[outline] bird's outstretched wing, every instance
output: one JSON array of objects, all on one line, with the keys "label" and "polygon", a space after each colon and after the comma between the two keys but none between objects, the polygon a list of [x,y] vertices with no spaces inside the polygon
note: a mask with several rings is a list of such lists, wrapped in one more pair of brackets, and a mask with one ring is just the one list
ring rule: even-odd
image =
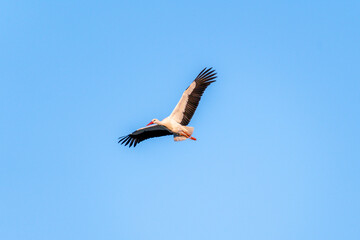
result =
[{"label": "bird's outstretched wing", "polygon": [[152,125],[142,128],[141,128],[126,136],[120,137],[118,143],[124,144],[125,146],[129,145],[129,147],[134,146],[134,147],[139,143],[150,138],[159,137],[161,136],[172,135],[172,133],[164,127],[160,125]]},{"label": "bird's outstretched wing", "polygon": [[204,68],[199,74],[196,78],[191,84],[185,91],[182,96],[180,100],[169,117],[172,118],[179,123],[184,126],[188,125],[191,119],[195,112],[201,98],[205,90],[211,83],[215,82],[216,74],[215,70],[212,70],[212,68]]}]

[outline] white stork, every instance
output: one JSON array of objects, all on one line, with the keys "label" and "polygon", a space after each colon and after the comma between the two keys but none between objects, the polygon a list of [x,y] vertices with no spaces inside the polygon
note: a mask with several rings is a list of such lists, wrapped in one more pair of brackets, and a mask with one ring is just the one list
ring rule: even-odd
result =
[{"label": "white stork", "polygon": [[161,121],[157,119],[153,119],[145,128],[141,128],[126,136],[119,138],[119,143],[135,147],[139,143],[150,138],[151,138],[169,135],[174,135],[174,141],[182,141],[186,139],[196,140],[192,135],[194,128],[187,126],[189,123],[194,113],[205,90],[211,83],[215,82],[216,74],[212,68],[204,68],[190,85],[184,92],[180,100],[171,114]]}]

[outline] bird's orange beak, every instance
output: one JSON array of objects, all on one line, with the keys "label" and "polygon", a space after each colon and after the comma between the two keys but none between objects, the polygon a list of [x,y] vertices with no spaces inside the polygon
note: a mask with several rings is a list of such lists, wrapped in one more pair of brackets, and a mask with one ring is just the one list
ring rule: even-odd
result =
[{"label": "bird's orange beak", "polygon": [[148,126],[152,124],[154,124],[152,120],[150,123],[145,126]]}]

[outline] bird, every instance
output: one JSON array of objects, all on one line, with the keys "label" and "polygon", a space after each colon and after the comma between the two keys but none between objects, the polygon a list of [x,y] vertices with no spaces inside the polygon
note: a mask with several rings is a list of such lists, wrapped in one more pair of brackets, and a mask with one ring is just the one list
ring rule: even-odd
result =
[{"label": "bird", "polygon": [[138,129],[130,134],[119,138],[118,143],[122,144],[125,146],[129,145],[129,147],[135,146],[141,142],[148,139],[162,136],[173,135],[175,141],[182,141],[188,139],[196,141],[196,138],[192,137],[194,129],[195,128],[187,126],[192,118],[197,108],[203,93],[210,84],[216,81],[217,75],[214,69],[205,67],[198,75],[195,79],[183,93],[180,100],[170,115],[162,120],[161,121],[155,118],[148,124],[145,127]]}]

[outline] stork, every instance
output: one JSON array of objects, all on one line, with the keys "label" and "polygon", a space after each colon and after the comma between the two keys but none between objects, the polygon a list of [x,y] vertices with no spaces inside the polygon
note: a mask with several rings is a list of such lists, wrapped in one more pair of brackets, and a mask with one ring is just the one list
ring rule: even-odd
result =
[{"label": "stork", "polygon": [[184,92],[180,100],[170,115],[162,120],[154,119],[145,127],[141,128],[126,136],[120,137],[118,143],[124,144],[125,146],[129,145],[129,147],[135,146],[139,143],[150,138],[151,138],[169,135],[174,135],[174,141],[182,141],[187,139],[196,140],[192,135],[195,128],[187,126],[194,114],[201,98],[205,90],[211,83],[215,82],[216,72],[210,68],[204,68],[190,85]]}]

